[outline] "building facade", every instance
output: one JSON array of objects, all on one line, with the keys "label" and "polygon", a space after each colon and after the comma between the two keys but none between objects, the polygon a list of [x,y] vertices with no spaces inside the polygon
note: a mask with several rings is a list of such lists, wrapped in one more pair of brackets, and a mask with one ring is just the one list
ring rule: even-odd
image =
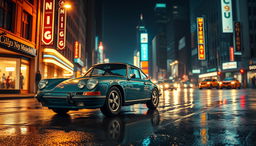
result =
[{"label": "building facade", "polygon": [[[41,55],[40,60],[41,63],[40,70],[43,78],[50,78],[77,77],[82,76],[86,69],[85,43],[86,45],[86,17],[85,13],[86,1],[81,0],[72,2],[70,2],[71,7],[72,8],[68,9],[64,7],[65,3],[61,0],[44,0],[42,2],[40,23],[42,27],[42,32],[40,44],[40,51]],[[51,37],[49,42],[47,39],[47,33],[49,29],[51,32]],[[45,16],[51,20],[49,25],[45,20]]]},{"label": "building facade", "polygon": [[36,57],[38,53],[37,45],[38,39],[38,24],[37,26],[38,10],[39,0],[24,0],[20,1],[14,0],[1,0],[0,3],[0,94],[2,93],[6,94],[13,93],[25,93],[34,92],[35,80],[35,74],[37,66],[36,63]]},{"label": "building facade", "polygon": [[[254,2],[248,1],[221,0],[215,1],[207,1],[199,0],[201,1],[190,0],[190,14],[191,36],[191,46],[192,50],[191,52],[192,56],[191,60],[192,64],[192,72],[195,78],[198,74],[199,80],[207,78],[217,78],[221,80],[227,77],[235,77],[241,82],[244,87],[248,86],[248,74],[240,70],[247,70],[250,57],[253,64],[253,48],[254,44],[253,41],[255,32],[253,32],[253,27],[250,28],[250,23],[253,24],[253,15],[248,4]],[[203,37],[204,44],[205,59],[200,59],[199,55],[200,49],[200,37]],[[202,18],[204,23],[203,24],[203,30],[204,36],[198,35],[203,32],[198,31],[200,28],[198,21],[198,18]]]}]

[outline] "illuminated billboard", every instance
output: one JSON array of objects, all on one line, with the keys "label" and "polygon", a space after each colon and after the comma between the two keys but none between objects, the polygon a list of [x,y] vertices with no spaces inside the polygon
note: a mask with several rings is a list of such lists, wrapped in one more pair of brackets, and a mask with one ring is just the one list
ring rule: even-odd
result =
[{"label": "illuminated billboard", "polygon": [[53,43],[54,25],[54,16],[55,4],[55,0],[44,0],[43,3],[43,15],[42,13],[43,17],[42,24],[43,24],[42,27],[42,41],[44,45],[51,45]]},{"label": "illuminated billboard", "polygon": [[66,12],[64,8],[62,7],[61,7],[64,3],[64,1],[61,1],[59,10],[58,11],[58,31],[57,42],[57,46],[59,50],[63,50],[65,48],[66,42]]},{"label": "illuminated billboard", "polygon": [[148,34],[146,33],[141,33],[140,36],[140,42],[143,43],[148,43]]},{"label": "illuminated billboard", "polygon": [[148,44],[141,44],[141,59],[139,60],[144,61],[148,61]]},{"label": "illuminated billboard", "polygon": [[225,33],[233,33],[233,21],[232,6],[232,0],[221,0],[221,5],[222,21],[222,32]]},{"label": "illuminated billboard", "polygon": [[223,70],[232,69],[236,69],[237,67],[237,62],[225,62],[227,63],[223,63],[222,66]]},{"label": "illuminated billboard", "polygon": [[205,60],[206,56],[205,58],[205,41],[204,26],[204,18],[202,17],[197,17],[197,31],[198,47],[198,60]]}]

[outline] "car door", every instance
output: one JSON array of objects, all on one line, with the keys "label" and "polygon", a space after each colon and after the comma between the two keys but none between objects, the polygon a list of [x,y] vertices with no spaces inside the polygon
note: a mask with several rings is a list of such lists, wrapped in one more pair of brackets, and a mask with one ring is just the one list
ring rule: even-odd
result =
[{"label": "car door", "polygon": [[150,98],[151,96],[151,88],[152,84],[146,74],[143,74],[145,73],[141,70],[140,69],[141,79],[144,83],[144,93],[146,98]]},{"label": "car door", "polygon": [[128,79],[127,84],[125,89],[126,91],[127,100],[130,101],[135,101],[145,98],[144,89],[144,83],[142,79],[141,81],[140,73],[139,69],[138,69],[134,67],[130,67],[128,71]]}]

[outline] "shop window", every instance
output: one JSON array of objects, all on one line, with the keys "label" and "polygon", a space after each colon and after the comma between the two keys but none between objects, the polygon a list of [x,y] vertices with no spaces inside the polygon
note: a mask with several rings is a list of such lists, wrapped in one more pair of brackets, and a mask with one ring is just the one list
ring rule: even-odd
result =
[{"label": "shop window", "polygon": [[23,11],[22,18],[22,25],[21,29],[22,37],[28,40],[31,40],[31,38],[32,34],[31,36],[32,30],[31,32],[32,28],[32,16],[25,11]]},{"label": "shop window", "polygon": [[14,30],[14,21],[15,17],[14,19],[15,13],[15,3],[14,3],[10,0],[0,0],[0,27],[10,31],[13,32]]},{"label": "shop window", "polygon": [[18,77],[20,70],[19,71],[20,64],[20,59],[10,58],[2,58],[1,56],[0,61],[0,89],[3,90],[19,90],[19,75]]}]

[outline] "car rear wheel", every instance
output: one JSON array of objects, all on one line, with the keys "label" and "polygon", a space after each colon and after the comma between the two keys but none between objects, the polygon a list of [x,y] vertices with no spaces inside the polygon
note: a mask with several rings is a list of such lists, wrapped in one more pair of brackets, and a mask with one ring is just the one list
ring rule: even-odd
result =
[{"label": "car rear wheel", "polygon": [[58,114],[62,115],[67,114],[67,113],[69,110],[70,109],[58,108],[53,108],[52,111]]},{"label": "car rear wheel", "polygon": [[116,87],[112,87],[109,92],[107,96],[106,100],[104,104],[100,109],[102,113],[106,116],[114,116],[119,114],[121,110],[121,102],[122,96],[120,90]]},{"label": "car rear wheel", "polygon": [[153,89],[151,97],[151,101],[150,99],[146,104],[149,109],[153,110],[157,108],[159,103],[159,93],[157,89]]}]

